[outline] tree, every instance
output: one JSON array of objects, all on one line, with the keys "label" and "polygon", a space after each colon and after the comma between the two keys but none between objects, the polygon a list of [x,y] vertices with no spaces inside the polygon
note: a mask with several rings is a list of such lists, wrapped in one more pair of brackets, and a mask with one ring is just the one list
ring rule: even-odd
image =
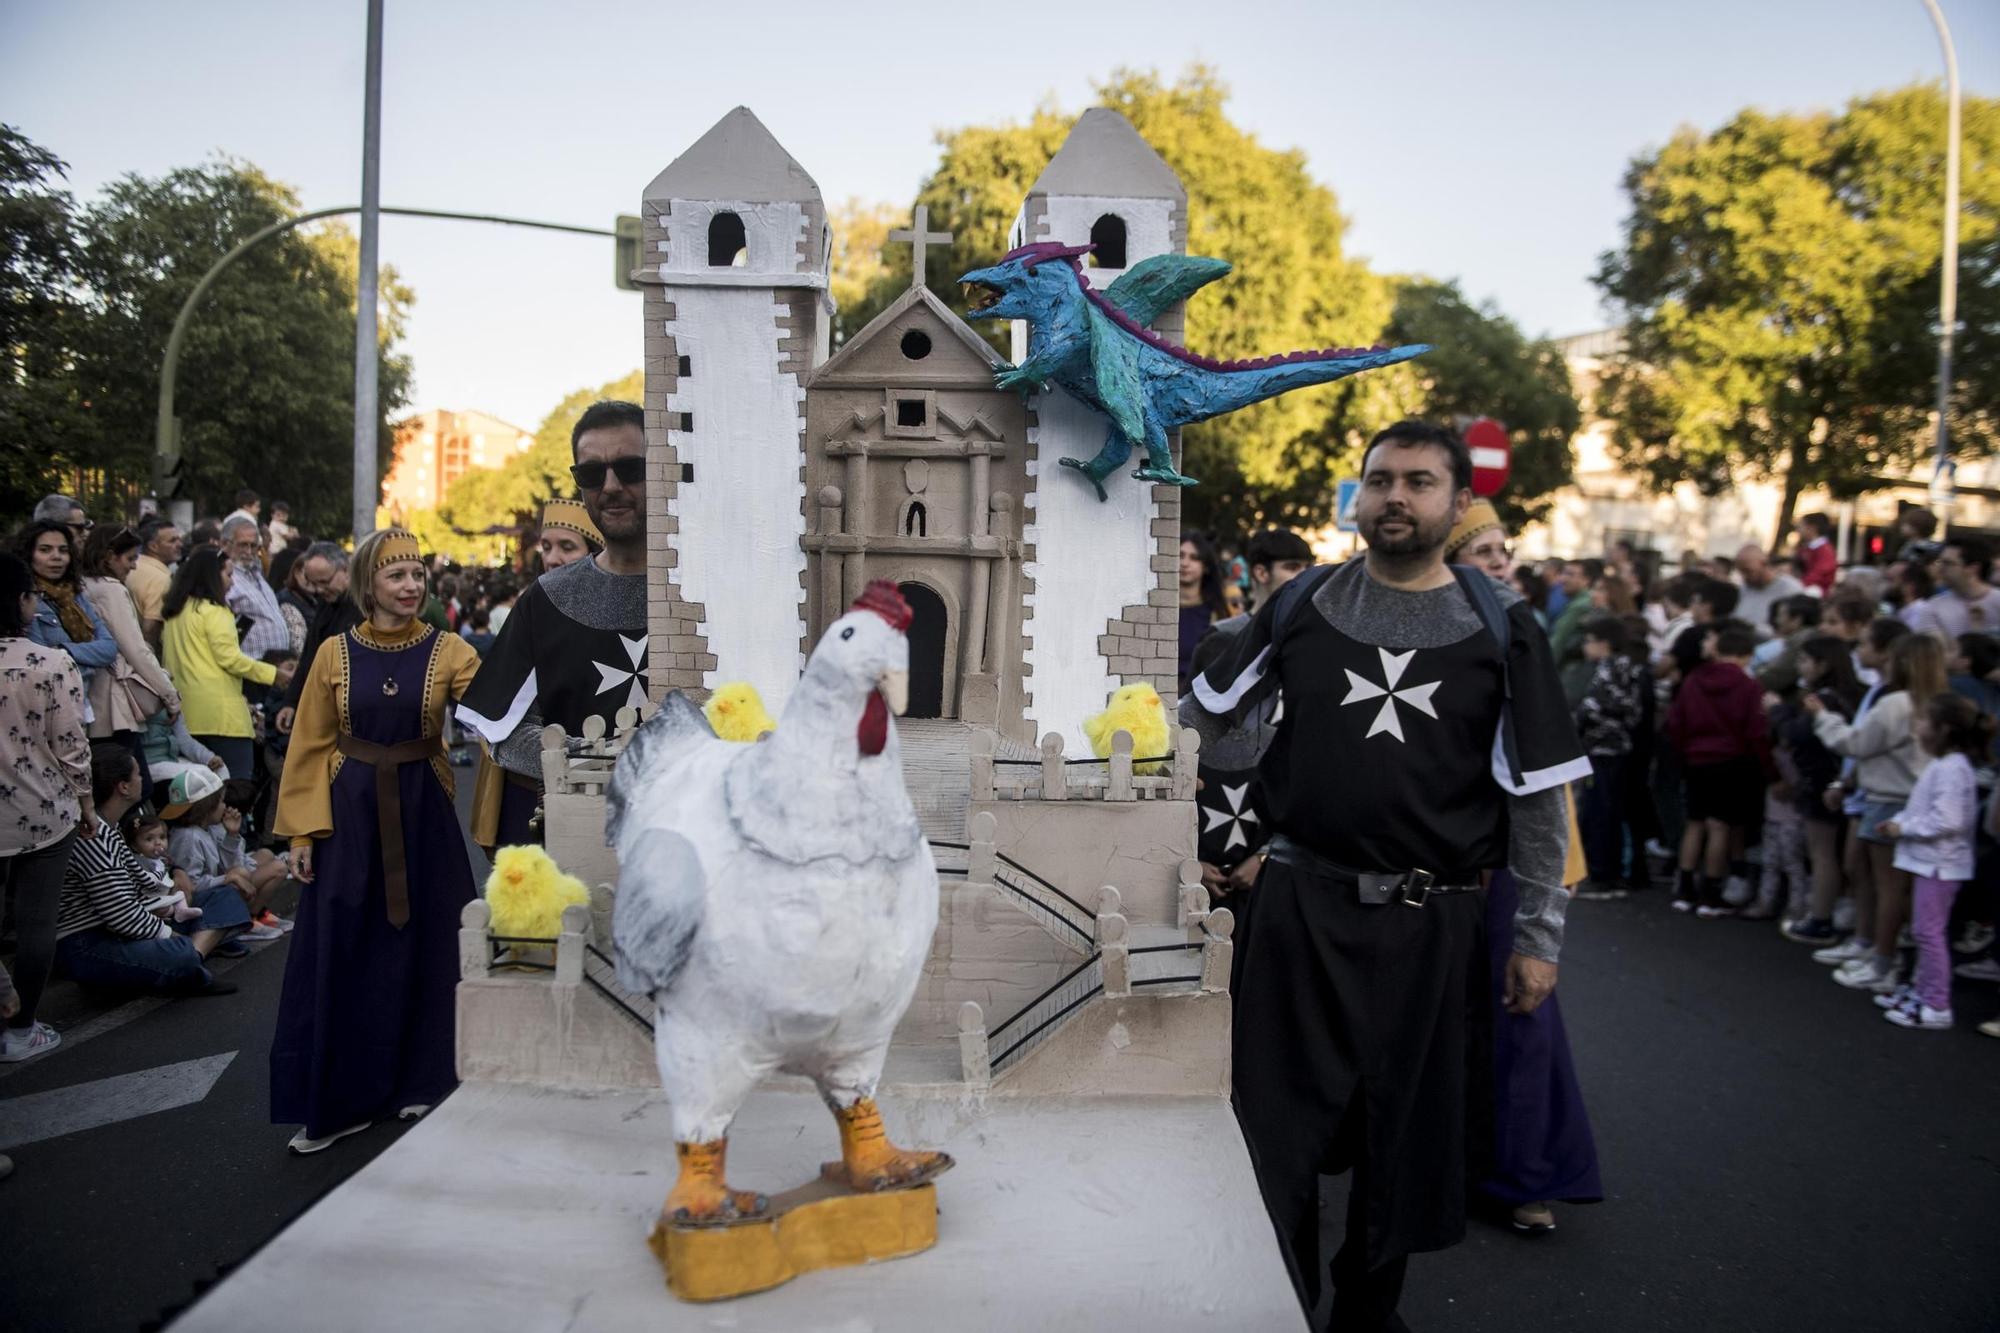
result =
[{"label": "tree", "polygon": [[831,341],[836,349],[880,313],[908,283],[909,259],[905,249],[901,282],[892,279],[888,255],[891,248],[887,238],[890,230],[910,225],[910,217],[899,207],[851,198],[828,211],[833,240],[830,293],[837,305]]},{"label": "tree", "polygon": [[1507,426],[1513,447],[1510,481],[1494,502],[1512,532],[1545,515],[1553,492],[1573,480],[1572,441],[1582,417],[1561,349],[1547,339],[1530,340],[1490,303],[1471,304],[1454,284],[1416,278],[1398,288],[1388,336],[1392,343],[1429,343],[1433,349],[1414,363],[1419,382],[1417,395],[1405,405],[1405,414],[1438,420],[1491,415]]},{"label": "tree", "polygon": [[[1784,482],[1778,534],[1789,528],[1798,494],[1819,484],[1849,495],[1916,463],[1930,447],[1940,273],[1945,106],[1935,86],[1915,86],[1856,99],[1838,114],[1771,114],[1747,109],[1710,134],[1683,128],[1666,146],[1635,159],[1623,182],[1632,204],[1621,247],[1604,255],[1595,281],[1623,314],[1626,348],[1606,374],[1599,408],[1613,426],[1613,449],[1661,489],[1688,480],[1712,495],[1736,483],[1740,471]],[[1965,99],[1960,312],[1964,324],[1952,390],[1954,447],[1961,455],[1991,452],[2000,426],[2000,100]]]},{"label": "tree", "polygon": [[[348,228],[330,223],[308,233],[284,232],[246,254],[211,288],[193,317],[179,362],[176,389],[186,487],[200,507],[221,512],[234,490],[245,485],[292,501],[295,522],[309,532],[345,532],[352,478],[353,345],[358,245]],[[211,264],[252,232],[299,211],[295,193],[248,164],[222,158],[201,167],[177,169],[154,181],[133,175],[114,181],[82,217],[82,274],[91,291],[91,316],[79,342],[77,376],[96,428],[95,456],[81,462],[133,490],[143,488],[150,471],[162,353],[180,305]],[[386,267],[380,282],[382,440],[391,438],[387,420],[406,403],[412,371],[407,357],[396,352],[413,296]],[[386,474],[389,449],[378,460]]]},{"label": "tree", "polygon": [[470,472],[454,482],[435,512],[438,519],[460,535],[481,534],[494,527],[517,525],[535,521],[544,503],[552,498],[575,495],[576,489],[569,474],[572,458],[570,436],[575,423],[592,403],[606,398],[637,402],[643,398],[643,374],[637,370],[597,388],[573,391],[545,416],[535,433],[534,444],[499,467]]},{"label": "tree", "polygon": [[[1189,194],[1189,252],[1228,259],[1236,271],[1188,303],[1188,345],[1224,358],[1281,353],[1301,348],[1372,343],[1381,336],[1390,312],[1390,286],[1341,249],[1346,224],[1331,190],[1311,179],[1301,152],[1268,148],[1227,119],[1227,91],[1212,72],[1199,66],[1171,85],[1148,73],[1118,72],[1097,89],[1097,102],[1122,112],[1178,173]],[[1323,522],[1332,510],[1332,479],[1368,432],[1393,419],[1395,401],[1410,394],[1414,372],[1400,366],[1285,396],[1183,432],[1184,469],[1203,482],[1185,494],[1188,523],[1245,529],[1263,521]],[[932,289],[962,310],[955,277],[1004,253],[1009,229],[1030,186],[1065,139],[1074,118],[1045,103],[1023,124],[963,128],[940,133],[941,160],[918,192],[934,227],[954,233],[950,247],[932,247],[926,275]],[[896,245],[864,287],[864,302],[851,327],[898,296],[910,282],[910,250]],[[1004,327],[974,324],[1003,350]]]},{"label": "tree", "polygon": [[70,367],[80,310],[72,197],[59,186],[67,165],[11,127],[0,126],[0,446],[0,515],[25,515],[39,497],[60,485],[58,460],[76,455],[90,438],[91,426],[79,400]]}]

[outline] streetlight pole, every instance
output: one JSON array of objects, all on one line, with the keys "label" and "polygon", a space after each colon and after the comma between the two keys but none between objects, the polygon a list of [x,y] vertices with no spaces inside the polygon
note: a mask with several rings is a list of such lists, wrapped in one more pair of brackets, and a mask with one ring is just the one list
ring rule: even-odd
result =
[{"label": "streetlight pole", "polygon": [[1961,123],[1961,94],[1955,49],[1947,22],[1936,0],[1922,0],[1938,33],[1946,70],[1948,114],[1945,202],[1936,401],[1934,496],[1949,506],[1952,486],[1948,418],[1952,381],[1953,348],[1956,320]]},{"label": "streetlight pole", "polygon": [[379,408],[378,385],[378,321],[380,126],[383,0],[368,0],[361,206],[356,326],[352,511],[352,532],[356,541],[374,530],[379,488],[377,469]]}]

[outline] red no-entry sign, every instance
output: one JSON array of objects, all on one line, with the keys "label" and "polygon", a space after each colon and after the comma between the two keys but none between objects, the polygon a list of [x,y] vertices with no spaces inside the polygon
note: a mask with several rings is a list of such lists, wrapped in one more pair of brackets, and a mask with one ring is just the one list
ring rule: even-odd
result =
[{"label": "red no-entry sign", "polygon": [[1466,428],[1463,437],[1471,454],[1473,466],[1472,488],[1477,496],[1490,497],[1499,491],[1508,479],[1511,467],[1511,443],[1504,424],[1490,417],[1479,417]]}]

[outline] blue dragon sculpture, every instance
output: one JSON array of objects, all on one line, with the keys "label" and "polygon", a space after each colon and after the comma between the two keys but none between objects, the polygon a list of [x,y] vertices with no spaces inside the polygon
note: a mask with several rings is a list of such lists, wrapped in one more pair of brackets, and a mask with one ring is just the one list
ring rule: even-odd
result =
[{"label": "blue dragon sculpture", "polygon": [[1163,255],[1140,261],[1100,293],[1087,283],[1080,258],[1094,248],[1041,242],[1014,249],[993,266],[967,272],[961,279],[973,318],[1024,319],[1031,324],[1027,360],[996,372],[996,385],[1025,392],[1051,381],[1107,416],[1112,424],[1104,446],[1092,460],[1061,458],[1062,465],[1081,471],[1105,501],[1104,479],[1141,445],[1147,459],[1132,475],[1140,480],[1187,486],[1196,482],[1174,468],[1168,446],[1169,432],[1293,390],[1410,359],[1430,349],[1423,343],[1390,348],[1332,348],[1244,361],[1217,361],[1174,345],[1147,327],[1176,303],[1231,271],[1228,262],[1209,258]]}]

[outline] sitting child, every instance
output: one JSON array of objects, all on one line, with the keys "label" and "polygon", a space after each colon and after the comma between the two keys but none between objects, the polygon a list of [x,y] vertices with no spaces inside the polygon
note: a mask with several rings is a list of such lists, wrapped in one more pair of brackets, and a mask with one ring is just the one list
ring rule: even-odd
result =
[{"label": "sitting child", "polygon": [[166,910],[175,923],[197,920],[204,912],[189,901],[190,882],[186,876],[169,865],[167,859],[169,838],[165,822],[139,806],[123,825],[121,831],[127,844],[142,867],[156,882],[158,892],[149,907],[156,912]]},{"label": "sitting child", "polygon": [[243,818],[240,810],[226,803],[223,780],[209,769],[187,769],[172,780],[161,815],[171,827],[170,852],[173,862],[185,871],[197,891],[227,884],[241,896],[251,912],[254,926],[243,937],[252,940],[273,939],[289,930],[292,924],[269,910],[269,899],[288,874],[287,860],[263,854],[255,857],[247,851],[241,832]]}]

